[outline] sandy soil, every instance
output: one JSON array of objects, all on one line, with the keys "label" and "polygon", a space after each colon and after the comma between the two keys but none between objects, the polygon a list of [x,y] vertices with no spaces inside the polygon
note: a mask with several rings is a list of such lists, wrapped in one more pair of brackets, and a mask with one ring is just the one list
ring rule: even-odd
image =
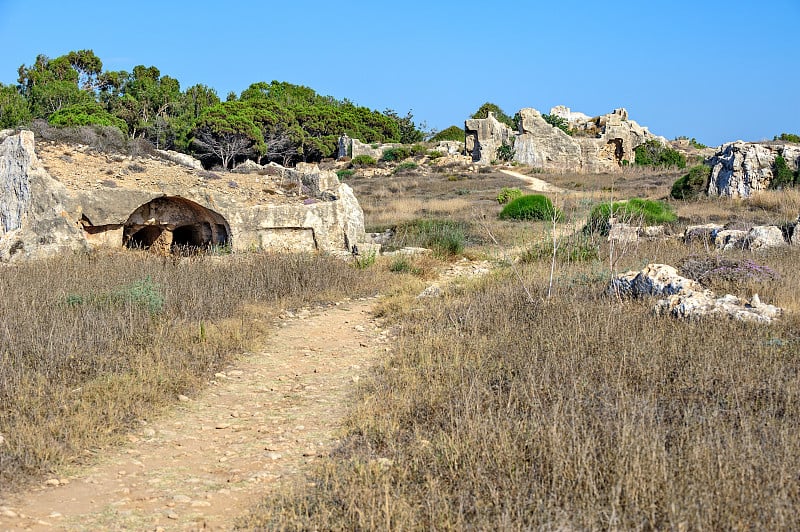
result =
[{"label": "sandy soil", "polygon": [[326,308],[302,310],[294,314],[284,312],[282,321],[261,352],[244,355],[236,364],[217,375],[207,388],[195,397],[179,397],[173,410],[131,435],[129,445],[104,452],[94,465],[67,471],[32,490],[0,501],[0,530],[231,530],[236,518],[286,479],[300,479],[318,457],[326,455],[336,443],[336,432],[360,378],[388,348],[388,334],[370,312],[374,299],[347,301]]}]

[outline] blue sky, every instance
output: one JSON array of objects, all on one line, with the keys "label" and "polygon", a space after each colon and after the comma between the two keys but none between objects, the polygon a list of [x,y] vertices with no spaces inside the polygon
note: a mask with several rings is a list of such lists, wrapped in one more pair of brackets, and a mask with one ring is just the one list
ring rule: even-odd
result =
[{"label": "blue sky", "polygon": [[607,2],[564,0],[434,1],[208,1],[179,2],[142,0],[123,2],[0,0],[0,35],[4,44],[0,59],[0,83],[16,83],[18,66],[32,63],[39,52],[55,58],[72,50],[91,49],[103,60],[105,70],[130,70],[137,65],[153,65],[181,82],[182,89],[200,82],[215,88],[223,99],[229,91],[240,92],[253,82],[277,80],[309,86],[319,93],[377,109],[412,110],[416,121],[438,129],[460,124],[486,100],[497,104],[509,114],[527,106],[546,112],[559,103],[593,116],[626,106],[631,119],[670,139],[683,134],[713,146],[733,140],[766,140],[781,132],[800,133],[800,56],[797,52],[797,33],[800,26],[800,0],[635,2],[624,0]]}]

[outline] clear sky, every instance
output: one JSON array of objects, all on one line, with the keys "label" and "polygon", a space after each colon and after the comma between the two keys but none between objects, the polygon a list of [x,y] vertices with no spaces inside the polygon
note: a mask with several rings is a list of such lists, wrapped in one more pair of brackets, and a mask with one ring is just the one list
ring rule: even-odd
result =
[{"label": "clear sky", "polygon": [[484,102],[494,102],[510,115],[526,106],[545,112],[559,103],[593,116],[624,106],[633,120],[670,139],[682,134],[712,146],[734,140],[765,140],[783,132],[800,134],[800,55],[797,35],[800,30],[800,0],[589,1],[565,0],[292,1],[161,1],[0,0],[0,83],[16,83],[18,66],[31,64],[40,52],[53,58],[73,50],[92,49],[108,70],[132,70],[135,65],[155,66],[180,81],[182,89],[201,82],[216,89],[223,100],[229,91],[240,92],[254,82],[276,80],[309,86],[317,92],[380,110],[392,108],[402,115],[411,109],[416,121],[438,129],[459,125]]}]

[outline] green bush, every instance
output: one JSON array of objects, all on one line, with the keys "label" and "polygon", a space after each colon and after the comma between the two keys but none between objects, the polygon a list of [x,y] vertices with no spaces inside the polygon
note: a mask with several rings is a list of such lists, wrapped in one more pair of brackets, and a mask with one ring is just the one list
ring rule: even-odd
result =
[{"label": "green bush", "polygon": [[[484,119],[488,118],[488,113],[492,112],[498,121],[505,124],[511,128],[516,130],[516,124],[514,118],[508,116],[500,107],[495,104],[490,102],[486,102],[470,117],[474,119]],[[462,140],[464,138],[462,134]]]},{"label": "green bush", "polygon": [[504,205],[515,199],[520,197],[524,194],[520,189],[516,188],[503,187],[497,197],[498,204]]},{"label": "green bush", "polygon": [[413,162],[409,161],[401,163],[395,168],[393,173],[397,174],[402,172],[414,170],[418,168],[418,165]]},{"label": "green bush", "polygon": [[597,205],[592,209],[585,230],[589,232],[596,232],[607,233],[610,225],[609,221],[612,215],[619,221],[634,224],[651,225],[674,222],[677,218],[669,205],[660,201],[633,198],[629,200],[611,203],[607,202]]},{"label": "green bush", "polygon": [[450,256],[462,253],[466,244],[469,227],[467,223],[458,221],[437,219],[420,219],[398,225],[393,242],[399,247],[412,246],[432,249],[438,256]]},{"label": "green bush", "polygon": [[436,150],[432,150],[428,152],[427,151],[427,155],[430,160],[434,160],[442,157],[445,155],[440,151]]},{"label": "green bush", "polygon": [[435,134],[430,140],[434,142],[443,141],[458,141],[463,142],[465,139],[465,133],[464,128],[459,126],[453,125]]},{"label": "green bush", "polygon": [[773,164],[773,177],[769,186],[773,189],[779,189],[793,186],[798,180],[798,175],[800,175],[800,169],[797,174],[789,168],[783,156],[777,155]]},{"label": "green bush", "polygon": [[353,176],[355,172],[351,169],[343,169],[336,171],[337,177],[338,177],[340,181],[342,181],[349,178]]},{"label": "green bush", "polygon": [[553,114],[542,114],[542,118],[549,124],[552,126],[562,130],[562,131],[571,136],[572,132],[568,120],[560,116]]},{"label": "green bush", "polygon": [[124,133],[128,132],[127,124],[121,119],[111,114],[98,104],[94,102],[71,105],[59,110],[54,113],[48,118],[48,124],[59,127],[96,126],[102,127],[107,126],[115,127]]},{"label": "green bush", "polygon": [[679,152],[664,145],[657,140],[652,139],[635,148],[635,164],[641,166],[664,167],[672,167],[685,168],[686,164],[686,159],[684,155]]},{"label": "green bush", "polygon": [[410,148],[410,153],[412,156],[416,156],[425,155],[427,152],[427,147],[422,144],[417,143],[419,144],[413,144]]},{"label": "green bush", "polygon": [[502,161],[507,162],[511,161],[515,155],[515,151],[512,146],[508,144],[504,141],[501,146],[497,148],[496,152],[496,156],[498,160]]},{"label": "green bush", "polygon": [[380,161],[387,162],[400,161],[407,158],[412,155],[411,149],[404,146],[399,146],[397,147],[391,147],[384,151]]},{"label": "green bush", "polygon": [[528,220],[553,220],[554,216],[557,221],[563,220],[563,213],[554,207],[550,199],[543,195],[535,194],[522,196],[515,199],[508,203],[502,210],[499,215],[499,219]]},{"label": "green bush", "polygon": [[800,135],[787,133],[783,133],[779,136],[775,136],[773,140],[777,140],[795,143],[800,143]]},{"label": "green bush", "polygon": [[673,185],[670,194],[674,199],[685,200],[691,200],[696,199],[706,192],[711,171],[711,168],[704,165],[698,165],[691,168],[688,173],[677,180]]},{"label": "green bush", "polygon": [[351,165],[356,167],[369,166],[374,166],[378,163],[374,158],[368,155],[358,155],[351,160]]},{"label": "green bush", "polygon": [[415,266],[408,257],[401,256],[394,259],[392,263],[389,266],[389,271],[395,273],[407,273],[415,275],[419,275],[422,271],[422,269]]}]

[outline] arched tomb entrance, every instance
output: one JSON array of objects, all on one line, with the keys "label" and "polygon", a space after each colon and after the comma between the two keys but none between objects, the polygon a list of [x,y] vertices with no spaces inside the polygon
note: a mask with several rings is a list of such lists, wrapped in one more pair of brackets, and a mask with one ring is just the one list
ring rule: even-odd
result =
[{"label": "arched tomb entrance", "polygon": [[230,244],[230,228],[223,216],[192,201],[178,196],[164,196],[153,200],[138,207],[123,225],[123,247],[147,249],[157,253],[189,254],[215,246],[225,246]]}]

